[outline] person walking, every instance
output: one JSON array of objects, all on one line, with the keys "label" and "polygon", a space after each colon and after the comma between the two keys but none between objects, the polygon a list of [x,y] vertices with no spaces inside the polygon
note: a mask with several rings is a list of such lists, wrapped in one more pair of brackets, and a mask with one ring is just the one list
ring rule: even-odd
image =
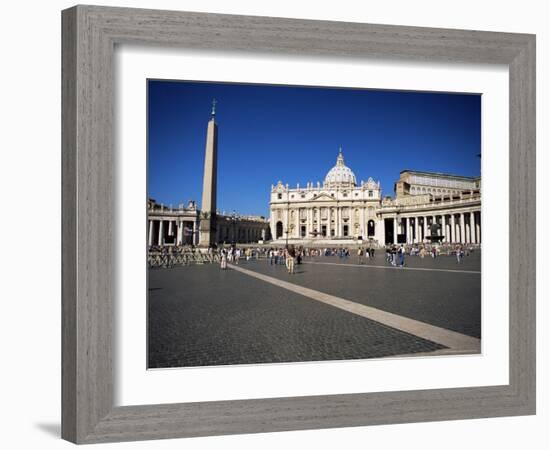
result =
[{"label": "person walking", "polygon": [[359,247],[357,252],[358,260],[358,264],[363,264],[363,248],[361,247]]},{"label": "person walking", "polygon": [[226,270],[227,268],[227,251],[224,249],[223,248],[221,252],[220,263],[220,267],[222,270]]},{"label": "person walking", "polygon": [[402,244],[399,249],[399,265],[400,267],[404,267],[405,259],[405,249]]},{"label": "person walking", "polygon": [[462,262],[462,247],[459,245],[458,244],[455,248],[456,256],[458,265],[459,264]]},{"label": "person walking", "polygon": [[296,254],[295,250],[293,246],[291,246],[287,251],[287,265],[288,273],[290,274],[294,274],[295,272],[295,262]]}]

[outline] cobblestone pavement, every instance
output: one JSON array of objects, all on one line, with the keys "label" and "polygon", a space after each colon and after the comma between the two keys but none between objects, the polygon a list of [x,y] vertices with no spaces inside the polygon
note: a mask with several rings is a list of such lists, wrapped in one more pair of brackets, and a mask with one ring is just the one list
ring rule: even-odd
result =
[{"label": "cobblestone pavement", "polygon": [[[205,265],[149,270],[148,341],[148,364],[150,368],[312,361],[372,358],[439,350],[443,346],[316,301],[233,270],[221,271],[218,265]],[[316,290],[334,290],[336,295],[348,298],[347,284],[355,281],[362,288],[369,286],[364,277],[369,269],[309,264],[300,267],[301,274],[292,276],[292,283],[311,283]],[[269,272],[273,276],[290,277],[284,270],[284,266],[270,267],[264,260],[242,264],[250,269]],[[425,303],[415,301],[423,310],[437,304],[437,300]],[[388,274],[393,285],[387,294],[391,296],[397,280]],[[415,281],[403,270],[400,275],[405,277],[408,283]],[[385,270],[377,270],[372,276],[384,277]],[[333,258],[319,259],[323,263]],[[356,294],[364,300],[357,289]],[[428,275],[425,281],[433,279]]]},{"label": "cobblestone pavement", "polygon": [[[364,266],[359,266],[357,256],[352,256],[344,260],[334,256],[326,257],[306,258],[304,265],[298,265],[296,274],[288,275],[284,266],[271,266],[265,261],[252,262],[242,266],[261,273],[349,300],[454,331],[477,338],[481,338],[481,253],[477,252],[465,258],[460,265],[453,256],[442,256],[435,258],[406,257],[405,268],[394,268],[385,262],[385,256],[380,253],[373,259],[365,260]],[[437,270],[407,270],[420,268]],[[470,272],[453,272],[464,270]]]}]

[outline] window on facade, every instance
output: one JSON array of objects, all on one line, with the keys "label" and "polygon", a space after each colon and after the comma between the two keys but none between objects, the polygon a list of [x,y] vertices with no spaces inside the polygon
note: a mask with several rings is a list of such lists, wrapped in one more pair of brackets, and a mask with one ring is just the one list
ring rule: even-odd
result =
[{"label": "window on facade", "polygon": [[373,197],[373,191],[371,190],[368,191],[368,196],[371,197]]},{"label": "window on facade", "polygon": [[280,193],[278,193],[277,197],[278,199],[282,199],[282,194]]}]

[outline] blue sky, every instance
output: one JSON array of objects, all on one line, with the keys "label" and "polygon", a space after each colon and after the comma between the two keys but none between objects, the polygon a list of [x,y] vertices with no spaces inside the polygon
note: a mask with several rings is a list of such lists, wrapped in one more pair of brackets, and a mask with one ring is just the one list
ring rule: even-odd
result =
[{"label": "blue sky", "polygon": [[218,146],[218,209],[246,214],[268,215],[269,188],[279,180],[294,186],[299,182],[302,187],[309,181],[322,182],[329,169],[335,164],[338,148],[342,146],[346,164],[353,170],[359,182],[370,177],[380,181],[384,195],[393,195],[393,184],[403,169],[442,172],[468,176],[478,176],[480,172],[481,124],[481,96],[472,95],[330,88],[319,88],[148,80],[148,195],[161,203],[174,205],[194,199],[200,206],[206,129],[213,97],[217,100]]}]

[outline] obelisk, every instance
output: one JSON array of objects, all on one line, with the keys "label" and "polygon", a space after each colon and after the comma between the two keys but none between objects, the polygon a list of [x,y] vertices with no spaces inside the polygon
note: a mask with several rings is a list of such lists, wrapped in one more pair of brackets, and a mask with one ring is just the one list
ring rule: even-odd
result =
[{"label": "obelisk", "polygon": [[214,98],[212,105],[211,117],[208,123],[207,128],[203,181],[203,185],[199,234],[199,246],[204,247],[209,247],[216,243],[216,204],[217,182],[217,125],[215,121],[216,107],[216,101]]}]

